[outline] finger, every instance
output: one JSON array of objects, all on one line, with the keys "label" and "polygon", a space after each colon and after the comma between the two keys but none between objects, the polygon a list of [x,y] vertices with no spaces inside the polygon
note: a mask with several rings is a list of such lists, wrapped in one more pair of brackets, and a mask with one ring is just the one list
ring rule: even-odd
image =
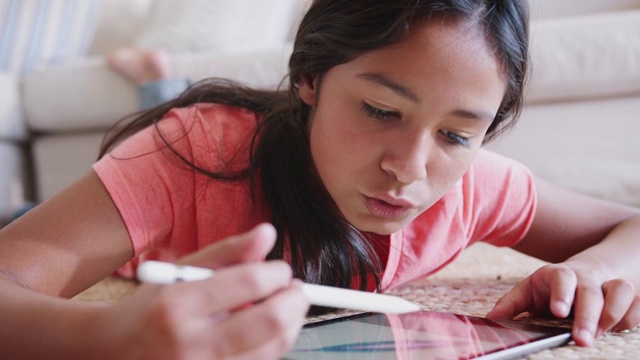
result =
[{"label": "finger", "polygon": [[265,301],[250,308],[233,313],[230,318],[219,324],[213,336],[217,338],[224,335],[225,341],[219,341],[216,355],[220,358],[226,358],[230,356],[241,359],[252,359],[277,358],[290,349],[295,341],[304,322],[304,319],[309,307],[308,301],[299,285],[294,285],[276,294]]},{"label": "finger", "polygon": [[224,240],[208,246],[193,254],[180,259],[179,263],[211,268],[215,269],[241,263],[257,261],[264,259],[275,243],[276,237],[276,232],[273,226],[267,223],[263,223],[255,227],[250,231]]},{"label": "finger", "polygon": [[598,322],[603,309],[604,302],[604,298],[601,287],[593,283],[585,283],[578,286],[576,292],[574,310],[574,320],[572,336],[576,343],[581,346],[591,346],[596,333]]},{"label": "finger", "polygon": [[558,266],[553,268],[549,275],[549,289],[550,293],[549,300],[549,309],[553,315],[559,318],[565,318],[569,316],[571,312],[571,308],[574,301],[577,284],[577,276],[572,270],[564,266]]},{"label": "finger", "polygon": [[291,326],[284,332],[282,337],[272,337],[264,343],[253,350],[238,357],[237,359],[249,360],[258,359],[281,359],[286,353],[290,351],[298,338],[301,330],[304,324],[304,320],[309,308],[307,304],[297,320],[289,323]]},{"label": "finger", "polygon": [[486,314],[487,318],[499,320],[500,319],[511,319],[532,306],[532,300],[531,277],[528,277],[515,285],[513,289],[512,289],[497,301],[493,309]]},{"label": "finger", "polygon": [[196,316],[211,315],[221,311],[229,311],[244,305],[261,300],[279,290],[289,286],[292,278],[292,272],[290,266],[282,261],[268,261],[270,262],[242,264],[218,270],[212,278],[201,281],[176,283],[172,285],[175,289],[176,296],[180,296],[183,301],[189,301],[188,305]]},{"label": "finger", "polygon": [[273,337],[257,347],[232,359],[237,360],[272,359],[282,359],[293,347],[300,333],[300,330],[305,322],[303,321],[296,327],[292,327],[286,332],[282,338]]},{"label": "finger", "polygon": [[614,327],[614,331],[620,331],[630,329],[635,327],[640,324],[640,295],[636,294],[633,299],[632,303],[627,312],[621,321]]},{"label": "finger", "polygon": [[577,279],[575,273],[565,266],[559,265],[548,265],[539,269],[533,274],[519,283],[508,293],[499,300],[487,316],[496,319],[510,319],[519,314],[525,311],[530,311],[536,313],[546,312],[550,311],[555,316],[564,318],[569,315],[574,296]]},{"label": "finger", "polygon": [[631,306],[635,296],[635,288],[630,282],[620,279],[616,279],[603,283],[602,288],[604,295],[604,304],[596,334],[596,338],[611,329],[621,321]]}]

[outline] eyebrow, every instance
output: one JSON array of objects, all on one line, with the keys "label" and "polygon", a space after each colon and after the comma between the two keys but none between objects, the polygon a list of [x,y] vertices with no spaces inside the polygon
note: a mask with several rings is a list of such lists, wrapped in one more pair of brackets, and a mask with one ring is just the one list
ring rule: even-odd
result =
[{"label": "eyebrow", "polygon": [[[357,77],[384,86],[388,88],[400,96],[409,100],[415,103],[419,102],[418,96],[412,91],[406,87],[390,79],[382,74],[373,72],[368,72],[357,75]],[[493,121],[495,116],[490,113],[483,111],[474,111],[461,109],[453,110],[451,114],[458,117],[469,119]]]},{"label": "eyebrow", "polygon": [[452,114],[459,117],[463,118],[479,120],[484,120],[492,122],[494,120],[494,116],[488,112],[480,111],[475,111],[463,110],[459,109],[453,111]]},{"label": "eyebrow", "polygon": [[379,73],[374,73],[368,72],[357,75],[359,77],[365,80],[384,86],[388,88],[397,94],[415,103],[419,102],[417,95],[406,87],[398,83]]}]

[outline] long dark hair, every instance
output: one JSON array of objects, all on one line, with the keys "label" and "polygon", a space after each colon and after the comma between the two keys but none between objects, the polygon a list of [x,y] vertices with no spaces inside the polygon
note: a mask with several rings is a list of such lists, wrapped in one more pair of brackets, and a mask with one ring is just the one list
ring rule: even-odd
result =
[{"label": "long dark hair", "polygon": [[269,207],[273,224],[278,231],[278,242],[267,258],[283,258],[286,240],[290,251],[291,263],[295,276],[307,282],[349,287],[356,283],[362,289],[367,288],[367,274],[373,274],[377,287],[382,266],[366,234],[361,233],[345,220],[316,174],[310,152],[307,124],[310,108],[298,97],[297,84],[302,76],[315,75],[320,77],[334,66],[348,62],[365,52],[381,48],[400,41],[422,22],[434,19],[469,22],[481,29],[501,64],[507,80],[507,89],[500,108],[487,133],[486,140],[493,138],[513,124],[521,111],[528,60],[528,11],[524,0],[315,0],[300,24],[289,63],[289,89],[270,91],[252,89],[227,81],[211,79],[197,83],[176,99],[125,119],[107,134],[100,153],[100,158],[130,135],[159,121],[170,108],[187,106],[199,102],[210,102],[245,108],[256,113],[261,118],[252,140],[250,161],[247,169],[234,173],[211,172],[180,158],[201,173],[220,181],[234,181],[248,177],[252,180],[252,190],[259,189]]}]

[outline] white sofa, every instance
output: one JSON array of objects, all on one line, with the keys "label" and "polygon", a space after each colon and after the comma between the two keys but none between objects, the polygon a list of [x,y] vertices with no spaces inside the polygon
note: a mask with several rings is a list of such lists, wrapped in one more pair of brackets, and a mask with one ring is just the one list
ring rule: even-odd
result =
[{"label": "white sofa", "polygon": [[[527,105],[519,123],[513,131],[488,147],[525,162],[540,176],[560,185],[588,194],[640,207],[640,110],[640,0],[583,0],[577,9],[573,0],[533,0],[532,52],[533,70],[527,96]],[[18,117],[30,132],[31,161],[20,157],[11,164],[18,172],[27,172],[34,191],[16,194],[22,186],[12,179],[9,187],[0,190],[0,208],[30,195],[37,201],[48,199],[88,170],[95,159],[103,132],[117,119],[135,110],[137,101],[135,88],[106,67],[103,55],[109,50],[132,41],[136,34],[137,24],[145,21],[144,6],[128,13],[116,8],[120,2],[111,0],[113,5],[102,10],[93,55],[81,61],[49,68],[20,80],[20,92],[13,92],[12,105],[6,108],[18,108],[22,102],[23,115]],[[175,55],[176,74],[195,80],[210,76],[226,77],[257,87],[272,88],[277,86],[285,72],[291,37],[289,33],[279,45],[246,51],[200,51]],[[309,0],[296,0],[296,15]],[[0,160],[5,164],[3,157],[5,142],[0,141]],[[287,20],[293,27],[297,16],[288,16]]]},{"label": "white sofa", "polygon": [[94,162],[103,133],[118,119],[137,110],[137,92],[134,86],[108,68],[104,56],[118,48],[129,45],[161,46],[174,53],[175,75],[195,81],[212,76],[226,77],[257,87],[272,88],[277,86],[286,70],[286,60],[289,52],[292,33],[307,2],[299,0],[223,0],[217,1],[201,0],[94,0],[99,2],[99,11],[91,46],[87,56],[70,62],[43,68],[22,77],[0,73],[0,219],[27,202],[46,200],[86,172]]},{"label": "white sofa", "polygon": [[8,209],[20,206],[28,195],[29,172],[28,143],[27,129],[24,120],[18,78],[10,73],[0,73],[0,200],[0,215]]},{"label": "white sofa", "polygon": [[533,20],[531,32],[532,46],[532,72],[527,94],[527,105],[515,130],[488,147],[525,162],[537,175],[558,185],[590,195],[640,207],[640,83],[640,0],[579,1],[531,0]]}]

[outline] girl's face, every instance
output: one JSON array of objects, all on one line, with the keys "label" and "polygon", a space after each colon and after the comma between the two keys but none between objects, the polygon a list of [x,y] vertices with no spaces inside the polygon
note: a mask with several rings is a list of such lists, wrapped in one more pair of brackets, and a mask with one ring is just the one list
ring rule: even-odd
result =
[{"label": "girl's face", "polygon": [[468,168],[479,150],[486,132],[498,110],[506,90],[506,82],[498,62],[479,30],[472,26],[435,21],[415,29],[414,33],[403,41],[390,46],[363,54],[353,61],[334,67],[323,75],[320,82],[315,78],[303,78],[299,84],[300,97],[312,108],[310,119],[310,139],[311,153],[320,177],[344,217],[359,230],[381,234],[389,234],[400,229],[432,205],[454,186]]}]

